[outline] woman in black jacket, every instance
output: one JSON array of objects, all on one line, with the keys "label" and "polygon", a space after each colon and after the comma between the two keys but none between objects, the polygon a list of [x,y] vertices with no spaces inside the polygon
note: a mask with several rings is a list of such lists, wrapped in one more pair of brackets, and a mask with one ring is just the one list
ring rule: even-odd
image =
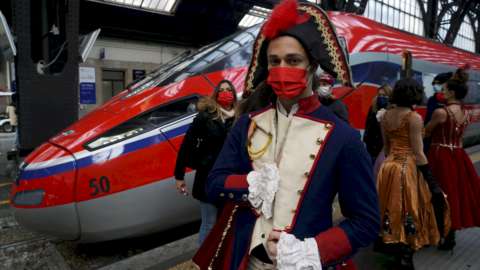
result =
[{"label": "woman in black jacket", "polygon": [[363,140],[366,145],[367,150],[372,158],[372,163],[376,163],[375,162],[383,147],[383,142],[381,130],[380,126],[380,122],[382,114],[382,109],[386,109],[389,104],[389,100],[391,96],[393,91],[390,86],[385,84],[378,88],[377,97],[376,95],[372,101],[372,104],[367,115]]},{"label": "woman in black jacket", "polygon": [[178,152],[175,169],[176,187],[180,193],[187,195],[188,191],[184,179],[186,166],[196,170],[193,187],[192,194],[194,198],[200,201],[201,215],[201,225],[199,235],[199,244],[201,244],[215,223],[217,215],[217,211],[216,206],[207,202],[205,189],[207,176],[214,164],[233,122],[236,103],[237,103],[236,92],[231,82],[227,80],[222,80],[217,86],[211,96],[200,99],[197,105],[198,113],[186,134]]}]

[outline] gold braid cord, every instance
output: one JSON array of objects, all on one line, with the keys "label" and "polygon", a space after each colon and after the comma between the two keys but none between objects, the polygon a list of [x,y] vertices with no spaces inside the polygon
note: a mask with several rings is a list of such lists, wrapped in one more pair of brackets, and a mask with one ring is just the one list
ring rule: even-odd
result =
[{"label": "gold braid cord", "polygon": [[259,33],[259,36],[255,42],[253,50],[253,55],[251,65],[248,71],[245,90],[248,91],[252,91],[254,87],[253,82],[255,73],[257,68],[260,51],[262,45],[265,39],[265,37],[262,33],[262,32],[263,26]]},{"label": "gold braid cord", "polygon": [[238,205],[235,205],[234,209],[233,209],[231,214],[228,220],[227,225],[224,230],[222,236],[221,240],[218,246],[215,254],[210,263],[208,267],[208,270],[213,270],[213,265],[215,260],[218,256],[222,247],[224,241],[231,226],[232,221],[236,211],[237,211],[238,207]]},{"label": "gold braid cord", "polygon": [[299,10],[303,11],[314,17],[316,22],[318,26],[317,28],[322,35],[322,37],[327,48],[328,53],[331,58],[334,65],[334,69],[338,76],[342,81],[344,85],[348,85],[352,84],[349,69],[346,65],[346,60],[340,49],[339,52],[340,45],[333,27],[328,20],[327,15],[318,9],[311,6],[299,6]]}]

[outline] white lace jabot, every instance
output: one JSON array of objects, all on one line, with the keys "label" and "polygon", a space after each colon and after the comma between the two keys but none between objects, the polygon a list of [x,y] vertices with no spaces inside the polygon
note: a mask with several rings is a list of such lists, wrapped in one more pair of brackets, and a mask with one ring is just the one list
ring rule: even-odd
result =
[{"label": "white lace jabot", "polygon": [[279,186],[280,177],[278,169],[276,165],[272,163],[265,163],[259,169],[255,171],[251,171],[247,176],[247,181],[249,185],[248,189],[249,193],[248,198],[253,207],[260,209],[264,216],[268,219],[272,217],[272,209],[274,198]]}]

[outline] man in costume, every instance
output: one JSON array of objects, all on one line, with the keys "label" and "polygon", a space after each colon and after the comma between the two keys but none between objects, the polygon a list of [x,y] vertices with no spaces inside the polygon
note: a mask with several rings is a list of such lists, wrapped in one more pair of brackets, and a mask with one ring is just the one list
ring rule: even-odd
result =
[{"label": "man in costume", "polygon": [[[250,98],[256,98],[259,91],[271,92],[272,103],[261,110],[241,116],[232,130],[208,178],[207,193],[211,201],[223,206],[223,211],[213,230],[193,259],[200,269],[348,269],[354,269],[351,258],[358,248],[367,246],[376,239],[380,225],[377,194],[372,175],[371,163],[358,133],[321,104],[315,92],[315,71],[318,66],[336,76],[344,85],[351,85],[351,75],[334,30],[325,12],[313,5],[307,3],[298,5],[295,0],[285,0],[275,8],[256,39],[252,59],[247,76],[246,88],[254,92]],[[332,204],[337,193],[344,220],[337,226],[332,225]]]}]

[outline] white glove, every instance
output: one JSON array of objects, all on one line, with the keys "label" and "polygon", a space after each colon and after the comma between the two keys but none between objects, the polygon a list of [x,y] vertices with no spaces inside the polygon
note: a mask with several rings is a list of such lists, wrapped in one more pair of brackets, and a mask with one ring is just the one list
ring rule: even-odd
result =
[{"label": "white glove", "polygon": [[282,232],[277,246],[277,270],[322,270],[322,267],[318,247],[314,238],[307,238],[303,241],[297,239],[294,235]]},{"label": "white glove", "polygon": [[280,177],[278,169],[276,165],[272,163],[265,163],[256,171],[251,171],[247,176],[247,181],[249,185],[249,193],[248,198],[253,207],[260,209],[264,216],[268,219],[272,217],[272,208],[275,195],[278,189]]}]

